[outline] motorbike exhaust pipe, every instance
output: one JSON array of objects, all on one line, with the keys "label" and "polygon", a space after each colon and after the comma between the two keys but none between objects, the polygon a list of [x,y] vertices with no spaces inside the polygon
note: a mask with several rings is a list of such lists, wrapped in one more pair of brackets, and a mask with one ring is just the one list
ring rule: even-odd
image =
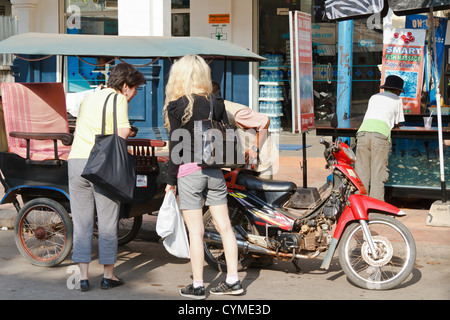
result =
[{"label": "motorbike exhaust pipe", "polygon": [[[252,243],[245,239],[241,233],[242,231],[245,232],[244,230],[239,230],[239,233],[235,233],[237,242],[238,250],[243,253],[252,253],[260,255],[265,255],[277,257],[281,258],[304,259],[311,259],[317,257],[320,253],[320,251],[317,251],[309,255],[305,255],[289,253],[285,253],[277,252],[268,248],[263,247]],[[220,234],[215,231],[205,230],[204,237],[204,241],[207,243],[217,244],[222,245],[222,240]]]}]

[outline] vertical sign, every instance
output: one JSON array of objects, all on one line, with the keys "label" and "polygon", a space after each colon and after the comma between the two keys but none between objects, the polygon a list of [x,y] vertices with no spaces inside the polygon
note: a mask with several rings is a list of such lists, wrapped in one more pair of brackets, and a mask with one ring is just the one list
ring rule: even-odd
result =
[{"label": "vertical sign", "polygon": [[[442,18],[434,17],[435,23],[435,39],[437,59],[438,64],[437,67],[438,75],[441,75],[443,60],[446,34],[448,19]],[[427,16],[416,14],[418,15],[412,15],[406,16],[405,26],[406,28],[421,29],[429,29],[429,22]],[[426,86],[428,92],[429,89],[429,93],[428,97],[430,105],[436,105],[436,90],[434,84],[431,89],[429,83],[432,77],[431,73],[425,72]],[[427,56],[426,52],[427,48],[425,45],[425,61],[424,65],[427,66]],[[434,57],[429,64],[434,67]]]},{"label": "vertical sign", "polygon": [[304,132],[314,125],[313,94],[313,79],[312,56],[311,15],[301,12],[290,12],[291,40],[291,64],[292,96],[292,113],[296,115],[296,120],[293,116],[293,128],[299,131]]},{"label": "vertical sign", "polygon": [[393,29],[384,31],[383,42],[384,43],[381,82],[382,85],[386,77],[390,75],[396,75],[400,77],[404,80],[404,91],[401,95],[403,102],[405,113],[420,114],[420,100],[423,80],[424,58],[425,30],[413,29]]}]

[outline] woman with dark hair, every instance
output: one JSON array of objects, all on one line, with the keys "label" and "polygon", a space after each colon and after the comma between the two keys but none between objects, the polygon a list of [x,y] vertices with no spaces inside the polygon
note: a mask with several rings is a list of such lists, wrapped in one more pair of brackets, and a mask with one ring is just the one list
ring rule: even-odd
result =
[{"label": "woman with dark hair", "polygon": [[105,196],[102,191],[81,176],[95,141],[95,136],[101,133],[103,105],[108,98],[105,120],[105,134],[113,134],[113,107],[114,95],[117,94],[117,134],[125,139],[132,133],[128,118],[128,104],[136,94],[138,87],[146,82],[144,76],[129,64],[122,63],[117,65],[112,70],[108,82],[108,88],[92,93],[81,103],[77,119],[74,141],[70,153],[68,163],[70,202],[74,231],[72,260],[78,264],[81,272],[80,283],[81,292],[90,290],[88,278],[88,271],[91,255],[94,221],[94,212],[97,211],[97,216],[99,247],[99,263],[104,265],[104,273],[100,288],[107,289],[122,285],[123,281],[115,276],[113,271],[117,252],[117,225],[119,213],[120,203]]}]

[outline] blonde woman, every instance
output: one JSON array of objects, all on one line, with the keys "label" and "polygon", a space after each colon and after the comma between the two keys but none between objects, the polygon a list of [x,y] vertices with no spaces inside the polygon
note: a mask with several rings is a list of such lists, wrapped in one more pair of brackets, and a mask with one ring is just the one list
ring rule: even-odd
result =
[{"label": "blonde woman", "polygon": [[[227,278],[216,287],[209,290],[211,294],[239,294],[244,291],[238,278],[237,267],[238,252],[236,240],[228,215],[227,196],[227,190],[224,178],[220,169],[201,168],[194,162],[194,121],[208,118],[210,110],[210,102],[209,97],[212,92],[211,70],[202,57],[194,55],[187,55],[174,63],[171,68],[166,89],[166,98],[164,108],[165,127],[170,131],[168,179],[166,192],[175,192],[175,187],[178,187],[180,209],[189,232],[191,263],[193,278],[193,283],[180,290],[182,296],[197,299],[206,299],[203,277],[204,254],[203,243],[204,228],[203,223],[203,199],[211,211],[216,227],[222,238],[227,264]],[[228,123],[223,100],[216,100],[214,106],[214,118]]]}]

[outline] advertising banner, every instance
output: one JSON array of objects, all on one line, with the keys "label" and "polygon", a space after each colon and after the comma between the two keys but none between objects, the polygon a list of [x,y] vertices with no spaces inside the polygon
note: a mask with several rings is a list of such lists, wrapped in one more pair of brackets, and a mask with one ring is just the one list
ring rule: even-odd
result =
[{"label": "advertising banner", "polygon": [[383,50],[383,56],[381,82],[382,85],[386,77],[390,75],[396,75],[400,77],[404,80],[404,91],[401,95],[403,102],[405,113],[420,114],[420,100],[422,88],[424,67],[424,58],[425,30],[413,29],[392,29],[384,31],[383,40],[384,45]]},{"label": "advertising banner", "polygon": [[[441,75],[443,61],[445,42],[448,19],[444,18],[435,17],[435,37],[437,60],[437,67],[438,75]],[[428,29],[430,24],[426,16],[417,14],[418,15],[412,15],[406,16],[405,26],[406,28],[423,29]],[[427,92],[429,89],[428,101],[430,105],[436,105],[435,86],[430,88],[429,84],[431,75],[425,72],[425,77]],[[427,56],[426,51],[427,47],[425,47],[425,66],[427,66]],[[430,65],[434,68],[434,59],[431,59]]]},{"label": "advertising banner", "polygon": [[301,12],[290,12],[291,24],[291,59],[292,63],[291,67],[292,91],[292,114],[297,116],[292,121],[297,124],[292,126],[298,131],[303,132],[314,126],[313,84],[312,52],[311,19],[311,15]]}]

